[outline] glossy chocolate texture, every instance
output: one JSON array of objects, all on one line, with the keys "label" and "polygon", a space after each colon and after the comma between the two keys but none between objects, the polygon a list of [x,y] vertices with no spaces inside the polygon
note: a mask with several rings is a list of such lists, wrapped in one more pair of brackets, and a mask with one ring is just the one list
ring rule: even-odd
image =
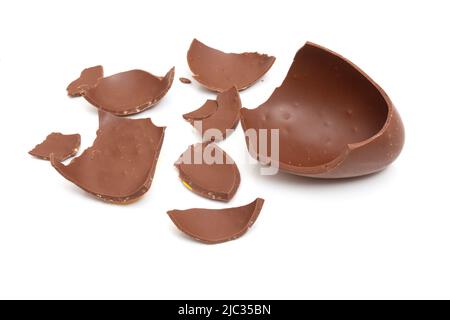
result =
[{"label": "glossy chocolate texture", "polygon": [[179,176],[185,186],[190,190],[199,195],[213,200],[228,201],[235,195],[240,183],[240,174],[238,168],[233,159],[214,143],[200,143],[189,146],[187,150],[180,156],[175,165],[179,172]]},{"label": "glossy chocolate texture", "polygon": [[[234,129],[238,124],[240,117],[241,102],[239,94],[236,88],[233,87],[223,92],[219,93],[216,100],[207,100],[199,109],[183,115],[183,118],[191,123],[199,132],[203,137],[203,140],[210,140],[209,135],[203,136],[208,129],[216,129],[218,134],[213,137],[215,141],[222,140],[227,137],[227,130]],[[201,132],[196,124],[196,123],[201,123]]]},{"label": "glossy chocolate texture", "polygon": [[213,91],[220,92],[224,91],[234,86],[239,90],[245,89],[252,85],[270,69],[276,58],[265,54],[260,54],[255,52],[235,53],[225,53],[216,49],[207,46],[195,38],[192,42],[187,55],[188,64],[193,74],[193,78],[206,88]]},{"label": "glossy chocolate texture", "polygon": [[126,203],[137,199],[150,189],[157,161],[164,136],[165,127],[158,127],[153,124],[150,118],[142,119],[130,119],[118,117],[106,112],[99,110],[99,127],[96,138],[92,146],[87,149],[79,156],[75,158],[66,166],[52,156],[51,163],[61,175],[89,193],[103,200],[115,203]]},{"label": "glossy chocolate texture", "polygon": [[[277,164],[281,170],[300,175],[321,178],[343,178],[365,175],[382,170],[396,159],[402,149],[404,142],[404,129],[399,114],[390,99],[380,86],[355,65],[338,54],[312,43],[308,43],[297,52],[290,69],[281,86],[276,89],[268,100],[256,109],[241,109],[241,122],[243,129],[279,129],[279,160],[271,158],[271,146],[267,145],[268,153],[257,152],[256,156],[261,162]],[[247,145],[250,150],[256,150],[256,145],[248,138]]]},{"label": "glossy chocolate texture", "polygon": [[244,234],[254,223],[258,217],[264,202],[262,198],[258,198],[254,201],[244,206],[224,209],[204,209],[196,208],[184,210],[172,210],[167,213],[177,227],[183,232],[194,239],[205,243],[214,244],[236,239]]},{"label": "glossy chocolate texture", "polygon": [[125,116],[139,113],[157,104],[166,94],[171,87],[173,82],[175,72],[174,68],[170,69],[164,77],[156,76],[146,71],[135,69],[100,78],[94,84],[93,80],[99,71],[95,68],[85,69],[81,74],[80,78],[71,83],[67,89],[69,94],[73,96],[81,95],[94,106],[101,110],[111,113],[118,116]]}]

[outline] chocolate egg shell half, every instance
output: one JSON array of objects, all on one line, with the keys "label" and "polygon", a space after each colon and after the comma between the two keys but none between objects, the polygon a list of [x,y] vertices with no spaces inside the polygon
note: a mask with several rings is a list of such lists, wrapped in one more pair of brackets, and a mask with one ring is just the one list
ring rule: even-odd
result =
[{"label": "chocolate egg shell half", "polygon": [[167,212],[169,216],[177,227],[183,232],[196,240],[210,244],[219,243],[235,239],[243,235],[255,222],[263,206],[264,199],[258,198],[250,204],[244,206],[224,209],[202,209],[196,208],[184,210],[172,210]]},{"label": "chocolate egg shell half", "polygon": [[399,115],[390,99],[380,86],[354,64],[338,54],[318,45],[308,42],[297,53],[289,71],[281,86],[276,89],[268,100],[256,109],[241,109],[241,123],[244,130],[253,129],[279,129],[279,158],[271,154],[271,145],[267,145],[264,152],[257,148],[257,142],[247,138],[247,146],[251,154],[264,163],[278,165],[281,170],[299,175],[321,178],[342,178],[360,176],[380,171],[394,161],[401,151],[404,143],[404,128]]},{"label": "chocolate egg shell half", "polygon": [[221,92],[235,86],[239,91],[249,87],[265,74],[271,68],[276,58],[265,54],[247,52],[238,54],[234,53],[225,53],[207,46],[195,38],[192,42],[187,55],[188,64],[193,74],[193,78],[206,88],[213,91]]},{"label": "chocolate egg shell half", "polygon": [[129,119],[117,117],[109,113],[99,110],[99,127],[96,138],[92,146],[87,149],[79,156],[75,158],[66,166],[51,155],[50,160],[55,169],[64,177],[89,193],[103,200],[115,203],[127,203],[137,199],[150,189],[158,157],[163,140],[165,127],[156,127],[149,118],[143,119]]},{"label": "chocolate egg shell half", "polygon": [[118,116],[125,116],[139,113],[153,106],[163,98],[170,88],[173,82],[175,72],[175,68],[170,69],[168,73],[163,77],[159,77],[142,70],[132,70],[119,73],[98,79],[93,86],[91,80],[95,75],[96,69],[90,68],[84,70],[79,79],[74,81],[68,88],[69,95],[76,95],[77,91],[73,88],[78,88],[79,94],[83,96],[86,100],[99,109],[106,111]]},{"label": "chocolate egg shell half", "polygon": [[[183,118],[196,128],[203,137],[203,140],[214,140],[216,141],[225,139],[227,136],[227,130],[234,129],[238,124],[240,117],[241,102],[239,94],[236,88],[232,87],[225,91],[218,94],[216,100],[207,100],[199,109],[183,115]],[[213,130],[217,131],[217,134],[211,131],[208,134],[207,130]],[[197,125],[201,124],[201,128]]]},{"label": "chocolate egg shell half", "polygon": [[233,159],[214,143],[206,143],[192,145],[180,156],[175,165],[179,172],[179,176],[185,186],[190,190],[204,197],[215,200],[228,201],[235,195],[240,183],[240,174],[238,168]]}]

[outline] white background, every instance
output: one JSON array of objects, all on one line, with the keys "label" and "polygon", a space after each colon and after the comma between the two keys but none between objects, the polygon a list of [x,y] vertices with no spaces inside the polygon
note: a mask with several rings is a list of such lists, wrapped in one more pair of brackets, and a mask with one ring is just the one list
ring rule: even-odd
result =
[{"label": "white background", "polygon": [[[448,2],[354,1],[141,1],[79,1],[2,1],[0,5],[0,94],[1,120],[0,298],[416,298],[450,298],[450,267],[449,152],[450,24]],[[199,137],[181,115],[198,107],[207,99],[216,97],[196,84],[181,84],[177,77],[191,75],[186,62],[186,52],[193,37],[224,51],[258,51],[276,56],[277,60],[263,80],[241,94],[243,105],[251,109],[264,102],[284,78],[296,51],[308,40],[330,48],[353,61],[378,82],[392,98],[402,116],[406,130],[406,145],[398,160],[386,171],[369,177],[344,181],[319,181],[283,174],[276,176],[259,176],[258,167],[245,163],[247,153],[241,128],[220,145],[235,159],[241,171],[242,183],[235,197],[227,204],[214,202],[192,194],[179,181],[173,163],[188,145],[199,141]],[[166,136],[151,189],[139,202],[127,206],[106,204],[88,195],[60,176],[49,163],[32,158],[26,153],[52,131],[82,134],[82,150],[92,144],[97,126],[96,110],[83,99],[71,99],[66,96],[65,86],[83,69],[101,63],[107,75],[138,67],[162,76],[173,64],[176,68],[176,79],[172,88],[160,104],[137,117],[151,117],[156,124],[167,126]],[[259,196],[267,199],[260,217],[250,232],[238,240],[218,245],[204,245],[188,239],[177,230],[166,214],[167,209],[198,207],[217,208],[247,204]]]}]

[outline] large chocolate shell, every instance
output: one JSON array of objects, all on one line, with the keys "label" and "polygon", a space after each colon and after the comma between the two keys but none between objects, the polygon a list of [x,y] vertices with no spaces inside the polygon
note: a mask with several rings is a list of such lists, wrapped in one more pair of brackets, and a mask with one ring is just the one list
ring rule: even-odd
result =
[{"label": "large chocolate shell", "polygon": [[279,129],[279,158],[271,154],[271,145],[266,145],[267,152],[262,153],[257,141],[247,138],[247,145],[250,152],[262,162],[278,165],[281,170],[300,175],[321,178],[342,178],[366,175],[383,169],[395,160],[401,151],[404,143],[404,128],[399,115],[389,97],[377,83],[351,62],[338,54],[315,44],[307,42],[297,53],[290,69],[281,86],[276,89],[268,100],[256,109],[241,109],[241,123],[244,130],[253,129]]}]

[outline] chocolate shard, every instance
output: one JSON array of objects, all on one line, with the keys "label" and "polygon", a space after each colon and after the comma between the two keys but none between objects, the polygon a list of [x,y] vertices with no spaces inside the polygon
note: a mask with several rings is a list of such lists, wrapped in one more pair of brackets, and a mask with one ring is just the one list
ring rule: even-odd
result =
[{"label": "chocolate shard", "polygon": [[233,159],[214,143],[198,143],[189,147],[179,158],[174,165],[179,171],[179,176],[184,185],[190,190],[204,197],[215,200],[228,201],[235,195],[240,183],[240,174],[238,168]]},{"label": "chocolate shard", "polygon": [[103,200],[115,203],[128,203],[137,199],[149,190],[154,174],[157,161],[164,136],[165,127],[158,127],[153,124],[150,118],[142,119],[129,119],[117,117],[109,113],[99,110],[99,127],[96,138],[92,146],[84,151],[81,155],[73,159],[67,166],[61,163],[52,154],[51,162],[55,169],[64,177],[89,193]]},{"label": "chocolate shard", "polygon": [[191,80],[187,78],[183,77],[181,77],[179,78],[180,82],[181,82],[185,84],[190,84],[191,82]]},{"label": "chocolate shard", "polygon": [[221,92],[235,86],[239,91],[247,88],[253,84],[269,70],[275,61],[275,57],[269,56],[267,54],[251,53],[226,53],[209,47],[196,39],[195,38],[192,42],[187,55],[188,64],[193,74],[194,79],[209,90]]},{"label": "chocolate shard", "polygon": [[183,118],[188,121],[201,120],[202,120],[209,117],[214,114],[217,110],[218,108],[218,104],[216,100],[209,100],[209,99],[199,108],[189,113],[183,114]]},{"label": "chocolate shard", "polygon": [[284,171],[299,175],[321,178],[344,178],[366,175],[382,170],[396,159],[402,149],[404,142],[404,128],[399,114],[388,96],[379,85],[354,64],[340,55],[318,45],[308,42],[297,53],[286,77],[281,86],[277,88],[265,103],[253,110],[242,108],[241,113],[241,124],[244,130],[253,129],[279,129],[279,155],[276,159],[271,153],[271,145],[265,145],[266,153],[254,152],[259,148],[257,139],[247,139],[247,146],[251,154],[265,164],[271,163]]},{"label": "chocolate shard", "polygon": [[[241,108],[241,103],[238,91],[234,86],[226,91],[218,94],[216,101],[212,100],[207,100],[203,106],[192,112],[183,115],[183,118],[196,128],[206,141],[209,140],[224,140],[227,136],[227,130],[234,129],[237,125],[239,121],[239,112]],[[213,130],[218,132],[216,133],[209,131],[213,135],[208,134],[207,130]]]},{"label": "chocolate shard", "polygon": [[83,93],[96,85],[99,79],[103,78],[103,67],[100,65],[88,68],[87,68],[82,71],[80,77],[69,84],[67,88],[68,95],[72,97],[77,97],[83,95]]},{"label": "chocolate shard", "polygon": [[50,159],[50,155],[53,154],[54,158],[59,161],[63,161],[75,155],[78,151],[81,142],[81,138],[79,134],[73,134],[67,135],[60,133],[50,133],[43,142],[35,146],[29,153],[30,154],[41,159],[48,160]]},{"label": "chocolate shard", "polygon": [[125,116],[139,113],[153,106],[163,98],[172,85],[176,68],[171,68],[164,77],[159,77],[142,70],[132,70],[123,72],[99,79],[95,86],[89,88],[81,92],[85,99],[97,108],[111,113],[118,116]]},{"label": "chocolate shard", "polygon": [[219,243],[235,239],[243,235],[253,224],[256,220],[263,206],[264,199],[258,198],[250,204],[244,206],[224,209],[201,209],[197,208],[185,210],[172,210],[167,212],[169,216],[177,227],[183,232],[196,240],[210,244]]}]

